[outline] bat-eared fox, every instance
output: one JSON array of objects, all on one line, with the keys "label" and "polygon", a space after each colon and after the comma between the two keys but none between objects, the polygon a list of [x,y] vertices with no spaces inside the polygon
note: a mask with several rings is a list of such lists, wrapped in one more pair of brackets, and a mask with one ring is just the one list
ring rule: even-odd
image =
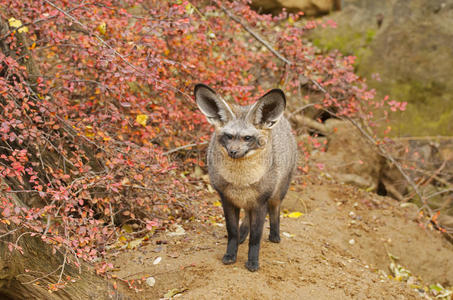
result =
[{"label": "bat-eared fox", "polygon": [[[265,217],[269,212],[270,226],[269,240],[276,243],[280,243],[280,205],[287,191],[296,166],[297,156],[296,143],[289,122],[283,115],[286,105],[286,97],[281,89],[273,89],[260,98],[256,103],[248,106],[229,105],[209,87],[202,84],[197,84],[194,91],[197,104],[201,111],[215,128],[209,145],[207,157],[209,175],[211,184],[220,196],[226,221],[228,240],[226,252],[222,260],[225,265],[235,263],[237,256],[238,245],[246,239],[250,230],[248,260],[245,265],[248,270],[255,271],[259,268],[259,252]],[[239,228],[239,221],[240,208],[246,212]]]}]

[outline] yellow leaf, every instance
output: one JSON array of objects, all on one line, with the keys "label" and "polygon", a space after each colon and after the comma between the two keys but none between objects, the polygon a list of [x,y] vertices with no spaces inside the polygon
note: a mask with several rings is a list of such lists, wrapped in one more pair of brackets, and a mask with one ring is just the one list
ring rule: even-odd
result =
[{"label": "yellow leaf", "polygon": [[137,123],[138,123],[143,126],[146,126],[148,118],[148,116],[143,114],[139,114],[141,115],[137,115],[136,119]]},{"label": "yellow leaf", "polygon": [[7,21],[9,22],[9,26],[13,28],[18,28],[18,32],[21,33],[28,32],[28,28],[26,26],[22,27],[20,26],[22,26],[22,22],[21,21],[14,18],[11,18]]},{"label": "yellow leaf", "polygon": [[94,133],[92,126],[88,126],[90,125],[86,126],[85,131],[85,136],[88,137],[94,137],[95,134]]},{"label": "yellow leaf", "polygon": [[292,218],[298,218],[304,214],[300,212],[291,212],[293,213],[289,213],[287,216],[287,217]]},{"label": "yellow leaf", "polygon": [[185,7],[187,14],[191,15],[193,13],[194,9],[194,8],[190,3],[185,6]]},{"label": "yellow leaf", "polygon": [[124,224],[122,227],[123,230],[128,233],[132,233],[133,231],[132,226],[128,224]]},{"label": "yellow leaf", "polygon": [[134,249],[138,247],[139,245],[143,243],[144,239],[145,238],[138,238],[136,239],[135,239],[129,242],[127,246],[128,249]]},{"label": "yellow leaf", "polygon": [[214,206],[221,207],[222,205],[220,201],[215,201],[213,204]]},{"label": "yellow leaf", "polygon": [[103,22],[102,23],[98,25],[97,30],[100,34],[105,35],[106,31],[106,24],[107,23]]}]

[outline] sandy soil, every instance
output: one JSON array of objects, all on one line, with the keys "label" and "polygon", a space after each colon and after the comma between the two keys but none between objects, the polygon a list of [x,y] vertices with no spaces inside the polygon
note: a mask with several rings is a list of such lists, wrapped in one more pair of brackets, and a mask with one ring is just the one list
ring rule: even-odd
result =
[{"label": "sandy soil", "polygon": [[[247,256],[247,242],[240,247],[236,264],[225,266],[221,261],[226,245],[226,230],[224,226],[213,224],[203,224],[193,221],[184,226],[186,234],[179,236],[171,236],[167,233],[160,234],[136,250],[115,253],[111,259],[115,266],[115,276],[129,280],[142,280],[151,276],[155,279],[155,285],[150,287],[143,283],[137,286],[143,290],[131,294],[131,299],[160,299],[172,290],[182,299],[423,299],[416,291],[405,283],[383,276],[381,270],[389,274],[390,254],[399,258],[397,262],[409,270],[426,284],[439,282],[445,286],[453,286],[453,246],[435,231],[422,228],[415,220],[417,213],[414,207],[402,207],[392,199],[385,198],[344,185],[318,184],[309,185],[300,191],[290,191],[284,203],[286,210],[304,212],[300,218],[283,217],[281,223],[282,241],[279,245],[267,241],[268,227],[267,221],[260,254],[260,270],[254,273],[247,271],[244,266]],[[216,201],[215,194],[209,194],[210,201]],[[159,256],[162,261],[153,264]]]}]

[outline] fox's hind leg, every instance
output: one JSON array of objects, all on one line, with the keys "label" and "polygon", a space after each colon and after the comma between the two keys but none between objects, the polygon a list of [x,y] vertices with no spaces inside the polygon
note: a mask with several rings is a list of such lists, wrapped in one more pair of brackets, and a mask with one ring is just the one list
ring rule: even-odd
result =
[{"label": "fox's hind leg", "polygon": [[249,216],[247,211],[245,211],[245,216],[242,220],[242,222],[240,228],[240,234],[239,243],[241,244],[244,242],[248,235],[249,234],[250,224]]},{"label": "fox's hind leg", "polygon": [[290,182],[291,182],[292,172],[290,172],[283,183],[278,193],[274,197],[270,199],[268,205],[270,224],[270,230],[269,239],[271,242],[278,243],[281,241],[280,236],[280,207],[283,200],[289,188]]}]

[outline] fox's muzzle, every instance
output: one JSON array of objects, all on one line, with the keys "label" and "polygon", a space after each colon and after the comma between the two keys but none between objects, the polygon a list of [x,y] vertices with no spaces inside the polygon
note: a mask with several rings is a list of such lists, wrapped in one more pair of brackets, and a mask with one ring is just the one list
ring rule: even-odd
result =
[{"label": "fox's muzzle", "polygon": [[232,149],[227,149],[228,156],[235,159],[240,158],[246,155],[248,151],[244,151],[239,149],[231,148]]}]

